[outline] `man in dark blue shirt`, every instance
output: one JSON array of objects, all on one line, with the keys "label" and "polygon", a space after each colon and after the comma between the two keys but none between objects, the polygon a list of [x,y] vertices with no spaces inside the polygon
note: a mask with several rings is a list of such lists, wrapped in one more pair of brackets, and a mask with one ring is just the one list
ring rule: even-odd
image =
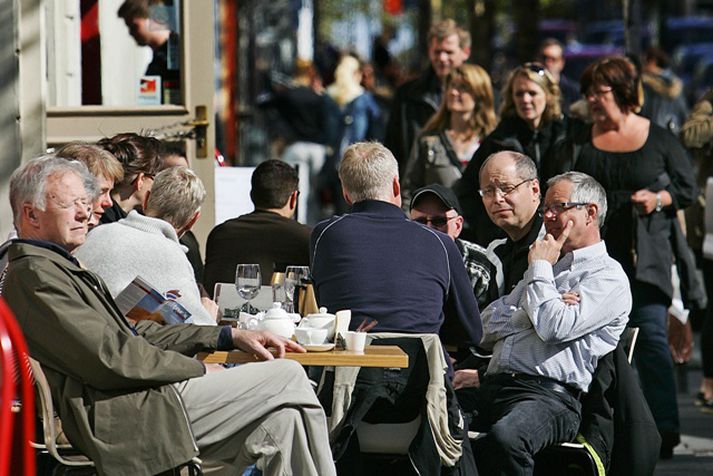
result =
[{"label": "man in dark blue shirt", "polygon": [[440,333],[446,345],[472,345],[480,342],[482,328],[478,309],[462,259],[457,247],[448,235],[407,219],[402,213],[398,165],[391,152],[379,143],[355,143],[346,150],[339,169],[345,201],[352,207],[350,213],[334,217],[317,225],[312,233],[310,248],[312,271],[318,302],[332,311],[352,309],[352,329],[368,317],[379,321],[374,331],[418,333]]}]

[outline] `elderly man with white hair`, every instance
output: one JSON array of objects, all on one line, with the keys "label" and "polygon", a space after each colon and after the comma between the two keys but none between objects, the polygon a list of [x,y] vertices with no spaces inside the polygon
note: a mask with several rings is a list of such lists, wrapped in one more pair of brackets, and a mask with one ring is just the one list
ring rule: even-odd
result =
[{"label": "elderly man with white hair", "polygon": [[[94,461],[99,474],[147,476],[167,471],[196,457],[219,461],[228,474],[238,475],[252,462],[265,474],[336,475],[329,447],[324,413],[301,367],[297,363],[273,357],[266,347],[272,347],[276,356],[284,356],[285,349],[304,351],[299,345],[265,332],[255,332],[224,327],[185,324],[166,326],[145,319],[133,325],[122,316],[102,279],[81,266],[71,253],[85,241],[91,208],[93,177],[82,163],[52,157],[32,160],[20,167],[11,177],[10,198],[19,239],[10,245],[8,268],[3,295],[24,332],[32,357],[40,362],[52,390],[52,396],[66,435],[74,446]],[[239,347],[270,361],[228,369],[203,363],[192,356],[200,350],[227,350]]]}]

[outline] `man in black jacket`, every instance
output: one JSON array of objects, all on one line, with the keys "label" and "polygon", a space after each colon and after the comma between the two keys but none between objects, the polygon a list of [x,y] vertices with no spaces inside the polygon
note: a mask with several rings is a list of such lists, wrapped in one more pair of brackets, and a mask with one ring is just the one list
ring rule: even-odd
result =
[{"label": "man in black jacket", "polygon": [[399,164],[400,173],[403,173],[413,142],[423,126],[436,111],[443,97],[443,84],[451,69],[460,66],[469,58],[471,49],[471,38],[469,33],[460,27],[451,19],[447,19],[431,26],[428,35],[428,55],[431,65],[419,77],[405,83],[397,90],[393,100],[385,137],[384,145],[391,150]]}]

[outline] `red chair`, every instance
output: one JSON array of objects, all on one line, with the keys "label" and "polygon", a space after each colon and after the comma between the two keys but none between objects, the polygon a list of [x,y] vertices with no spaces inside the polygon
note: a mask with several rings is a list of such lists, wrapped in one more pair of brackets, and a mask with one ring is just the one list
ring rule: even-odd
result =
[{"label": "red chair", "polygon": [[26,365],[27,347],[21,331],[11,310],[0,296],[0,350],[2,387],[0,387],[0,476],[34,476],[36,472],[34,451],[29,442],[34,438],[34,420],[35,414],[33,386],[29,370]]}]

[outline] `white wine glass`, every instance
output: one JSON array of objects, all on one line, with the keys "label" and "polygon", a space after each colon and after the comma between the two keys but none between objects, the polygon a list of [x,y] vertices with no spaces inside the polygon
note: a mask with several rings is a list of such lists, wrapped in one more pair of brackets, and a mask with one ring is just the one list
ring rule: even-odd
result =
[{"label": "white wine glass", "polygon": [[289,309],[289,312],[296,312],[295,307],[295,303],[293,302],[295,289],[297,285],[301,283],[302,279],[309,277],[310,271],[308,266],[288,266],[286,269],[285,276],[284,287]]},{"label": "white wine glass", "polygon": [[247,301],[241,308],[242,311],[252,314],[254,314],[258,311],[250,305],[250,301],[256,297],[260,291],[261,287],[261,273],[259,264],[238,264],[236,269],[235,284],[238,293],[240,297]]}]

